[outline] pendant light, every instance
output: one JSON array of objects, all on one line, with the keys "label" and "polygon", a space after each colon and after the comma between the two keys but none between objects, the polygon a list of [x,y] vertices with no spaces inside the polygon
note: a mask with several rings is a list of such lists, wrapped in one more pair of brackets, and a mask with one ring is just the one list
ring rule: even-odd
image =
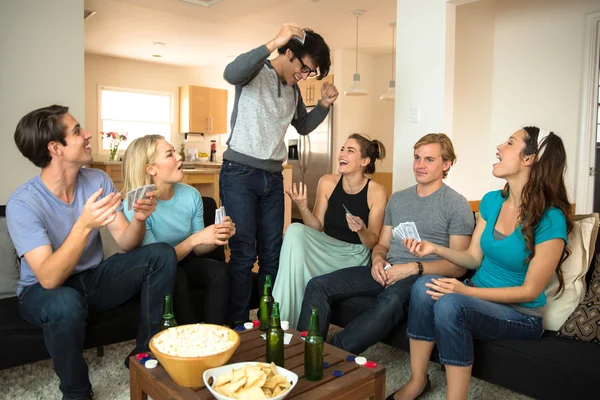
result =
[{"label": "pendant light", "polygon": [[358,72],[358,20],[359,16],[363,15],[365,11],[359,10],[355,10],[350,13],[356,17],[356,62],[355,67],[356,65],[355,73],[353,76],[353,85],[349,89],[345,91],[345,95],[350,96],[363,96],[368,94],[366,89],[362,88],[360,82],[360,75]]},{"label": "pendant light", "polygon": [[380,96],[380,100],[392,101],[395,100],[395,81],[394,77],[395,71],[395,36],[396,38],[395,32],[396,24],[397,23],[393,22],[389,25],[393,28],[392,52],[392,80],[390,81],[388,89]]}]

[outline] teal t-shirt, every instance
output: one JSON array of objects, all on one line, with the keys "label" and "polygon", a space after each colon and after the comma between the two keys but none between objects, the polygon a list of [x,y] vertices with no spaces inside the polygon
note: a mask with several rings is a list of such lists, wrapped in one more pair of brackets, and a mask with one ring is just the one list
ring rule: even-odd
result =
[{"label": "teal t-shirt", "polygon": [[[481,266],[472,278],[473,283],[478,287],[489,288],[514,287],[522,285],[525,279],[529,264],[524,262],[530,253],[526,248],[526,243],[521,231],[521,225],[504,239],[498,240],[494,239],[493,232],[500,211],[505,198],[501,196],[501,191],[494,191],[486,194],[480,204],[480,214],[486,222],[486,226],[480,240],[480,245],[484,256]],[[549,240],[559,238],[564,240],[566,246],[567,240],[566,221],[562,212],[556,208],[552,208],[545,211],[534,233],[534,244],[537,245]],[[520,306],[530,308],[543,307],[547,303],[544,291],[534,301],[520,304]]]},{"label": "teal t-shirt", "polygon": [[[142,245],[158,242],[164,242],[169,244],[174,247],[186,239],[193,234],[204,229],[202,201],[198,190],[190,186],[177,182],[174,186],[174,196],[168,200],[159,200],[156,209],[146,221],[146,232]],[[133,210],[128,211],[127,200],[123,202],[125,215],[130,222],[133,217]]]}]

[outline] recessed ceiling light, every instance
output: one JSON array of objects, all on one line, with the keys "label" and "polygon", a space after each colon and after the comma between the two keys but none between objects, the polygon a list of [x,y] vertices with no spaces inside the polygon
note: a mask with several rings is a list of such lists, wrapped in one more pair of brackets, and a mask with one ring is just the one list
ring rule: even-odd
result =
[{"label": "recessed ceiling light", "polygon": [[164,42],[153,42],[154,46],[161,47],[166,46],[166,43]]},{"label": "recessed ceiling light", "polygon": [[207,7],[209,7],[220,2],[221,0],[179,0],[182,1],[196,5]]},{"label": "recessed ceiling light", "polygon": [[152,57],[159,58],[160,58],[163,56],[159,54],[152,54]]}]

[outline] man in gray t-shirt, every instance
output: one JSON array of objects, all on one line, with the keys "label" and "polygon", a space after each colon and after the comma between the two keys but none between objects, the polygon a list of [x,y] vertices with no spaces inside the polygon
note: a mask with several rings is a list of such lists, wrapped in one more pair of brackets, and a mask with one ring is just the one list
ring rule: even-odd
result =
[{"label": "man in gray t-shirt", "polygon": [[381,232],[379,242],[372,251],[372,267],[351,267],[314,278],[307,284],[298,327],[299,331],[307,329],[312,308],[318,308],[320,313],[320,331],[326,338],[332,303],[356,296],[377,296],[377,305],[354,319],[344,330],[333,337],[332,344],[347,351],[358,354],[387,336],[406,316],[412,284],[423,274],[436,274],[451,277],[461,277],[466,270],[434,255],[419,259],[411,254],[405,247],[401,236],[393,231],[403,222],[413,222],[421,238],[441,245],[460,250],[468,249],[474,226],[474,218],[467,199],[442,182],[456,158],[450,138],[443,134],[428,134],[415,143],[413,169],[417,184],[392,195],[386,207],[384,225]]}]

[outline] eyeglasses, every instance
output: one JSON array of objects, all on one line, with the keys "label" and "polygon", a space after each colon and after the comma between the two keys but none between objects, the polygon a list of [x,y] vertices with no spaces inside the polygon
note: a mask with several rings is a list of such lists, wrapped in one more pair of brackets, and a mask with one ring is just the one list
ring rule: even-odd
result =
[{"label": "eyeglasses", "polygon": [[309,74],[307,75],[310,77],[314,77],[318,75],[318,71],[317,70],[313,70],[305,64],[303,62],[300,57],[296,57],[299,61],[301,65],[301,70],[300,68],[301,73]]}]

